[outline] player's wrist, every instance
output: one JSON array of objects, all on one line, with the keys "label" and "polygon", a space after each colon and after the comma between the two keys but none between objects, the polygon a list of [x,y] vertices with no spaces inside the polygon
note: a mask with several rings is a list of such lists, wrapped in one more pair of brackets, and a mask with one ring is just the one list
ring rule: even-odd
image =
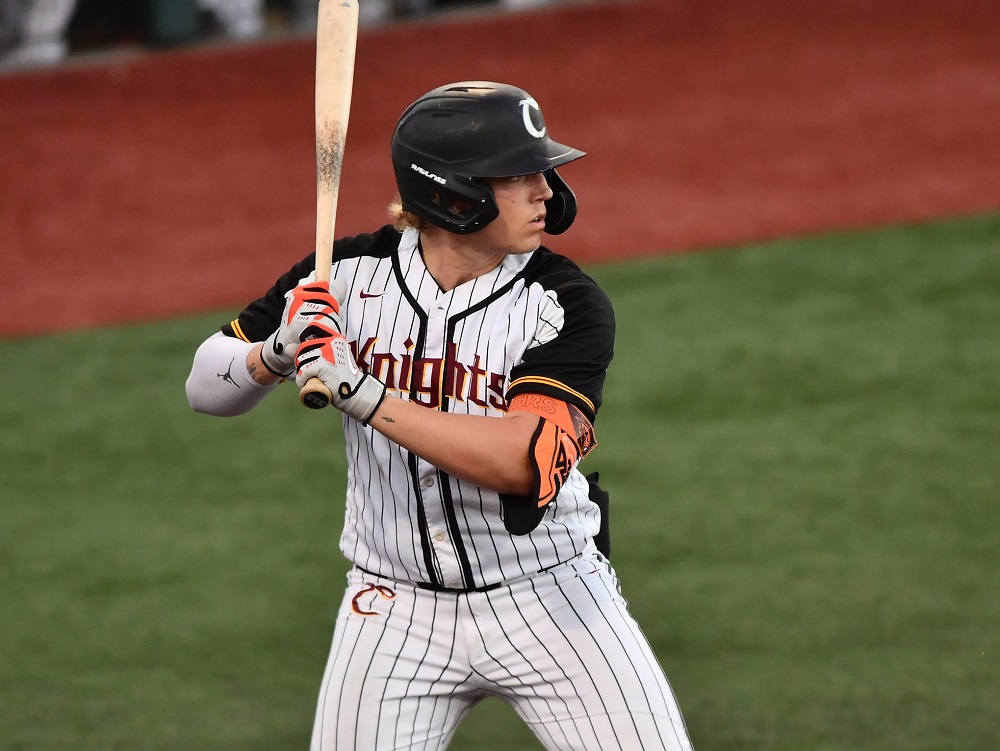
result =
[{"label": "player's wrist", "polygon": [[286,356],[278,348],[283,346],[276,340],[280,330],[275,332],[266,340],[261,345],[260,358],[261,362],[268,371],[279,378],[289,378],[295,371],[293,356]]},{"label": "player's wrist", "polygon": [[[354,387],[354,391],[346,395],[341,393],[335,394],[335,405],[344,412],[363,424],[367,426],[386,398],[387,388],[383,382],[367,373]],[[348,384],[344,383],[340,386],[343,390]]]}]

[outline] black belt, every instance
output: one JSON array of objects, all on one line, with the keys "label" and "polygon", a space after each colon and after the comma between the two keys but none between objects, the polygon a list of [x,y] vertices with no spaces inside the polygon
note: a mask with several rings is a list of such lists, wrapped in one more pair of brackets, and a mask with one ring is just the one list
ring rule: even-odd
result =
[{"label": "black belt", "polygon": [[[364,573],[376,577],[414,586],[421,589],[438,592],[456,594],[481,593],[491,591],[510,584],[510,581],[502,581],[480,587],[464,589],[450,588],[436,583],[401,581],[373,572],[355,564],[355,568]],[[549,571],[579,558],[583,554],[578,554],[570,558],[539,570],[524,577],[532,576]]]}]

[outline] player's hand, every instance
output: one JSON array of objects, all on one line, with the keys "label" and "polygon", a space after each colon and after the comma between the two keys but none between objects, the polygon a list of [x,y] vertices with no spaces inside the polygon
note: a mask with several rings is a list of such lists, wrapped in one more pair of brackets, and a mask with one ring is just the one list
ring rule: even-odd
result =
[{"label": "player's hand", "polygon": [[[349,343],[339,330],[326,329],[325,335],[304,342],[300,345],[296,359],[296,382],[300,389],[314,376],[323,382],[332,393],[332,403],[338,409],[366,425],[385,398],[386,386],[379,380],[361,371],[352,354]],[[321,331],[326,328],[323,324],[315,324],[311,331]]]},{"label": "player's hand", "polygon": [[336,279],[332,283],[323,281],[311,282],[300,285],[286,293],[286,302],[279,327],[262,345],[261,358],[265,366],[276,375],[287,377],[294,373],[296,353],[301,342],[310,337],[325,334],[309,330],[321,323],[325,330],[342,331],[343,327],[339,315],[340,306],[346,294],[346,282]]}]

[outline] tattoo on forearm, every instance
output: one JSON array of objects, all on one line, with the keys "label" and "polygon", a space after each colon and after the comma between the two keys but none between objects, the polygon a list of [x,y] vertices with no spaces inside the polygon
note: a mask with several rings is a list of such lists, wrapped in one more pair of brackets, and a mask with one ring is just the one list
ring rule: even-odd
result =
[{"label": "tattoo on forearm", "polygon": [[390,423],[394,423],[395,421],[393,418],[385,416],[384,415],[381,419],[385,422]]},{"label": "tattoo on forearm", "polygon": [[266,385],[266,381],[267,375],[264,374],[267,372],[260,372],[256,365],[251,363],[247,367],[251,379],[260,384]]}]

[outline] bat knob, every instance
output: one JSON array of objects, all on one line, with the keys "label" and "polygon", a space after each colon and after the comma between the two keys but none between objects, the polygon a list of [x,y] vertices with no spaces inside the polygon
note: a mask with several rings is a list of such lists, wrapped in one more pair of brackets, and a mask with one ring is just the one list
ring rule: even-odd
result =
[{"label": "bat knob", "polygon": [[303,405],[312,409],[323,409],[329,404],[332,398],[332,394],[322,381],[312,377],[301,390],[299,395],[300,401]]}]

